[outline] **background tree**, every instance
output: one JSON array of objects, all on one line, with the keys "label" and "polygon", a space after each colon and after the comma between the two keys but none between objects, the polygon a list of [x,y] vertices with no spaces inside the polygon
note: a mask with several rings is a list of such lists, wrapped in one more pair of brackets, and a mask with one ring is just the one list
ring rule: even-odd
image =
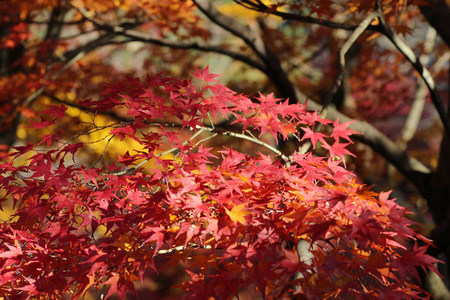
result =
[{"label": "background tree", "polygon": [[[58,126],[79,136],[87,147],[79,151],[84,160],[96,165],[112,161],[120,149],[108,136],[111,126],[116,126],[115,135],[124,136],[136,133],[123,131],[135,119],[119,108],[79,105],[78,100],[97,96],[105,83],[120,82],[124,75],[136,76],[155,75],[162,71],[176,78],[188,78],[193,62],[199,65],[210,64],[215,73],[225,74],[221,80],[234,90],[257,97],[256,91],[268,92],[275,91],[278,97],[288,99],[291,104],[307,100],[308,109],[317,110],[326,118],[343,122],[355,120],[349,127],[364,134],[355,136],[361,143],[350,149],[358,158],[347,162],[366,183],[375,183],[382,189],[394,189],[401,201],[409,201],[415,206],[417,218],[425,223],[426,233],[437,247],[428,247],[428,253],[436,257],[448,251],[450,210],[446,200],[449,196],[448,133],[450,129],[447,110],[449,39],[447,21],[450,14],[446,1],[417,2],[399,1],[311,1],[304,4],[299,1],[273,2],[255,1],[174,1],[156,3],[142,1],[96,1],[95,5],[84,1],[37,2],[17,1],[1,2],[1,65],[2,143],[6,154],[10,146],[24,140],[38,144],[37,135],[46,135],[46,145],[51,146],[60,132],[42,129],[54,121],[33,123],[36,131],[25,129],[24,124],[42,114],[48,104],[69,106],[66,111],[53,108],[49,114],[55,118],[61,113],[70,118],[58,118]],[[308,150],[312,146],[291,134],[290,141],[280,142],[282,152],[289,156],[294,149]],[[430,289],[435,295],[448,296],[447,289],[434,283]],[[137,146],[129,139],[124,140],[130,150]],[[230,143],[225,137],[213,143]],[[77,150],[69,147],[59,155]],[[233,147],[248,147],[247,142]],[[434,224],[427,220],[430,213]],[[126,83],[121,88],[128,92]]]}]

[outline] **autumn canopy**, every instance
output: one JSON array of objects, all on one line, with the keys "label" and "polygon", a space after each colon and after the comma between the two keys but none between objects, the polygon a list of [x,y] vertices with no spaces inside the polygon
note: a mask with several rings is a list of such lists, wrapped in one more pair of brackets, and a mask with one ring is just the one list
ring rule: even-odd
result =
[{"label": "autumn canopy", "polygon": [[[408,119],[400,110],[413,110],[414,91],[410,87],[421,79],[424,116],[439,121],[444,136],[450,125],[440,89],[403,40],[423,4],[404,1],[309,1],[178,1],[26,1],[0,1],[0,100],[1,110],[0,204],[3,211],[0,227],[0,299],[80,299],[84,297],[137,296],[170,299],[231,299],[235,296],[269,299],[424,299],[437,291],[423,285],[428,275],[441,276],[436,266],[447,244],[445,238],[433,244],[436,232],[419,224],[420,218],[396,202],[389,192],[375,192],[367,183],[374,181],[362,166],[368,163],[367,153],[380,153],[371,159],[377,171],[376,161],[387,159],[405,177],[419,192],[428,202],[436,230],[445,230],[446,219],[436,201],[440,190],[427,198],[426,174],[433,174],[426,165],[404,151],[413,137],[403,136],[394,141],[394,133],[382,126]],[[363,61],[370,61],[375,72],[353,66]],[[377,60],[393,63],[385,69],[376,68]],[[367,108],[379,100],[382,113]],[[445,51],[445,42],[436,42],[437,51]],[[417,71],[412,75],[402,70],[407,66]],[[357,140],[373,148],[358,148]],[[374,97],[385,92],[394,98]],[[348,54],[351,49],[357,52],[352,60]],[[404,18],[405,23],[394,23],[395,18]],[[408,107],[398,104],[402,96]],[[416,124],[418,132],[427,127]],[[341,37],[331,35],[337,29]]]}]

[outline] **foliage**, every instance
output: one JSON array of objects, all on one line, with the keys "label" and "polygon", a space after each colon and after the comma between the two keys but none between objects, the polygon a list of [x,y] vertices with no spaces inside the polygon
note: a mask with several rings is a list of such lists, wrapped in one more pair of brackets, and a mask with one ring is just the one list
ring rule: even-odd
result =
[{"label": "foliage", "polygon": [[[175,0],[159,1],[137,0],[37,0],[0,1],[0,211],[0,296],[20,299],[82,297],[99,296],[140,292],[139,285],[152,286],[160,298],[185,288],[187,298],[222,298],[243,297],[319,299],[418,298],[428,295],[422,288],[442,299],[450,296],[442,284],[419,280],[418,269],[437,271],[433,265],[450,246],[450,139],[450,119],[447,112],[450,7],[447,0],[300,1],[296,0]],[[374,193],[361,183],[374,184],[377,191],[392,190],[398,201],[389,200],[389,193]],[[426,225],[418,234],[416,224],[396,202],[412,208],[411,218]],[[206,68],[190,73],[193,65],[210,67],[214,75]]]},{"label": "foliage", "polygon": [[[90,286],[110,285],[107,297],[117,292],[120,298],[135,291],[133,280],[142,279],[147,268],[157,272],[174,266],[180,261],[189,261],[190,280],[181,284],[191,299],[228,298],[249,286],[264,297],[275,299],[285,296],[302,295],[309,299],[324,299],[330,297],[376,299],[395,294],[405,298],[418,299],[422,290],[410,280],[419,278],[416,267],[437,271],[433,264],[437,260],[425,254],[426,246],[418,246],[417,239],[429,242],[410,227],[414,223],[405,217],[406,210],[388,198],[389,193],[376,194],[355,181],[355,175],[342,166],[352,131],[346,123],[334,122],[328,135],[314,131],[318,126],[332,123],[307,110],[304,104],[290,105],[270,95],[261,95],[254,101],[219,84],[213,84],[215,75],[197,69],[193,76],[202,83],[195,85],[189,80],[149,76],[143,81],[131,79],[111,85],[98,101],[88,100],[81,104],[101,113],[122,105],[134,121],[117,125],[108,133],[115,139],[133,138],[143,147],[134,154],[127,152],[114,163],[101,168],[88,167],[74,160],[84,144],[66,140],[63,130],[44,137],[43,142],[53,149],[44,151],[30,144],[14,148],[9,161],[2,164],[0,184],[5,193],[3,199],[12,198],[18,210],[10,221],[1,224],[2,251],[0,255],[1,293],[16,297],[61,297],[66,290],[75,298],[82,296]],[[295,152],[290,156],[272,157],[258,153],[247,155],[227,147],[220,149],[220,160],[201,144],[214,134],[224,134],[259,142],[255,134],[284,138],[295,133],[327,153],[323,156]],[[66,117],[67,106],[53,106],[42,112],[42,120],[32,123],[34,128],[56,126]],[[176,159],[161,159],[163,136],[170,142],[171,148],[165,152],[177,152]],[[305,260],[294,246],[301,241],[307,242],[312,256]],[[236,131],[224,131],[214,125],[222,116],[234,125]],[[161,254],[168,258],[165,266],[155,266],[155,258]],[[106,234],[99,238],[96,232],[100,225],[106,227]],[[210,133],[208,137],[197,140],[202,132]],[[140,167],[150,160],[155,162],[149,167]],[[160,130],[147,130],[154,124],[158,125]],[[191,128],[188,136],[183,128]]]}]

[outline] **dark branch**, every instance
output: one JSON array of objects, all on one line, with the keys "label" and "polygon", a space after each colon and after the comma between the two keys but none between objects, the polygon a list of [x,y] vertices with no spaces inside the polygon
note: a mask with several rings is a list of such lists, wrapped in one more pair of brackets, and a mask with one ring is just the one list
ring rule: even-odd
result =
[{"label": "dark branch", "polygon": [[432,76],[428,70],[423,66],[411,48],[402,40],[395,34],[392,31],[387,25],[384,19],[380,8],[379,20],[380,20],[379,24],[380,32],[386,36],[403,55],[411,64],[423,79],[430,93],[430,97],[432,102],[435,107],[444,126],[446,133],[450,135],[450,121],[445,108],[438,92],[436,89],[434,81]]},{"label": "dark branch", "polygon": [[183,49],[196,50],[221,54],[225,55],[245,63],[265,73],[267,72],[266,67],[259,62],[252,59],[247,56],[238,53],[218,45],[217,46],[209,45],[201,45],[197,42],[191,43],[184,43],[172,42],[155,39],[148,35],[144,33],[138,31],[130,30],[125,30],[118,33],[129,38],[132,41],[139,41],[160,46],[177,49]]},{"label": "dark branch", "polygon": [[[222,14],[207,0],[195,0],[196,3],[201,11],[212,21],[242,40],[261,58],[265,65],[266,69],[265,73],[275,85],[281,97],[289,99],[289,104],[297,103],[298,101],[294,86],[283,69],[279,60],[275,54],[271,52],[259,34],[244,24],[233,18]],[[261,19],[259,19],[260,28],[264,29],[264,25]]]},{"label": "dark branch", "polygon": [[[331,28],[349,30],[355,30],[359,25],[354,25],[339,23],[324,19],[318,19],[311,17],[301,16],[303,15],[277,11],[279,10],[272,10],[272,9],[258,0],[258,4],[254,3],[250,1],[240,0],[233,0],[238,4],[249,9],[260,12],[264,13],[266,12],[276,16],[280,17],[284,20],[290,20],[312,24],[316,24],[327,27]],[[368,25],[367,29],[373,31],[380,31],[377,27],[372,25]]]},{"label": "dark branch", "polygon": [[210,1],[206,0],[194,0],[198,7],[201,12],[206,16],[213,22],[234,35],[234,36],[238,37],[244,41],[262,60],[266,60],[266,48],[261,38],[253,31],[246,25],[241,23],[236,20],[221,13],[212,5]]},{"label": "dark branch", "polygon": [[419,7],[422,13],[425,17],[429,23],[437,32],[449,47],[450,45],[450,27],[449,23],[450,17],[450,8],[447,1],[443,0],[428,0],[429,4],[428,3]]}]

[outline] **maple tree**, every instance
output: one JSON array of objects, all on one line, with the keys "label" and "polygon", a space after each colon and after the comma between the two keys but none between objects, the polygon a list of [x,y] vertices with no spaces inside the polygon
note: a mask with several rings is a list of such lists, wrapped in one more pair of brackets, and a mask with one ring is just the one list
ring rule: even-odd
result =
[{"label": "maple tree", "polygon": [[[0,166],[1,203],[4,209],[12,205],[11,216],[1,223],[0,294],[18,299],[80,297],[95,288],[110,287],[104,296],[136,294],[135,283],[181,266],[186,275],[178,286],[186,291],[186,298],[230,298],[244,291],[267,298],[300,297],[311,299],[339,298],[374,299],[418,299],[426,296],[423,273],[437,274],[437,257],[448,249],[449,208],[445,200],[449,194],[447,153],[450,125],[442,85],[446,81],[449,35],[444,21],[449,11],[446,1],[307,1],[164,1],[59,1],[15,1],[0,3],[1,73],[0,81],[2,162]],[[423,196],[436,225],[425,237],[405,215],[407,210],[388,197],[389,193],[376,193],[363,185],[365,157],[372,151],[379,154],[371,160],[388,160]],[[430,162],[413,157],[415,132],[425,135],[436,130],[445,138]],[[232,89],[226,88],[208,68],[193,68],[192,61],[221,65],[219,61],[205,59],[198,51],[228,57],[241,63],[224,72],[225,77],[232,76],[232,68],[242,74],[222,80]],[[416,21],[435,29],[443,41],[427,33],[425,43],[416,42],[421,61],[401,37],[413,32]],[[443,125],[422,129],[419,122],[423,110],[425,119],[439,120]],[[449,291],[429,285],[428,291],[443,298]],[[373,149],[353,146],[356,139]],[[320,68],[325,77],[309,69]],[[439,147],[430,139],[431,149]]]},{"label": "maple tree", "polygon": [[[42,141],[54,149],[42,152],[30,144],[14,148],[8,161],[2,165],[2,187],[18,208],[11,221],[2,224],[2,238],[5,249],[0,255],[3,260],[2,292],[11,295],[58,295],[70,290],[76,299],[92,285],[110,284],[107,297],[117,292],[121,299],[128,292],[135,293],[133,281],[144,276],[146,269],[158,270],[153,259],[161,252],[169,257],[165,269],[188,259],[192,264],[188,270],[191,280],[183,284],[190,298],[229,297],[245,287],[253,286],[265,297],[301,294],[314,298],[358,296],[376,298],[392,293],[414,298],[420,297],[420,287],[407,281],[410,276],[420,279],[415,267],[436,269],[433,264],[437,260],[425,254],[426,247],[417,245],[417,238],[430,242],[410,228],[413,222],[404,217],[406,210],[388,198],[386,193],[378,195],[355,182],[355,176],[342,166],[347,143],[354,131],[345,123],[334,122],[335,129],[328,135],[321,133],[311,134],[316,126],[332,123],[305,109],[306,105],[282,103],[271,95],[258,97],[257,103],[218,84],[210,84],[214,80],[206,69],[192,74],[205,83],[195,87],[191,81],[160,77],[149,77],[143,82],[133,78],[109,87],[98,101],[87,100],[80,104],[100,113],[123,105],[134,121],[114,126],[108,134],[122,141],[127,137],[137,141],[143,148],[132,155],[128,151],[114,163],[103,168],[87,167],[76,162],[74,158],[84,143],[69,143],[64,131],[54,131]],[[263,154],[246,155],[230,148],[220,149],[221,161],[215,167],[212,160],[215,156],[200,143],[217,133],[259,142],[255,134],[286,138],[290,134],[303,132],[302,140],[310,140],[316,148],[318,140],[329,154],[324,156],[295,152],[289,157],[266,144],[280,159],[275,159]],[[36,128],[58,125],[65,116],[66,107],[62,104],[41,112],[43,120],[30,126]],[[302,260],[295,247],[287,247],[286,242],[298,244],[301,240],[313,246],[309,251],[314,255],[310,262]],[[223,130],[214,126],[220,116],[240,125],[237,132]],[[161,159],[163,136],[176,153],[177,159]],[[105,237],[96,238],[94,231],[101,225],[106,227]],[[174,126],[192,129],[192,135],[185,137]],[[413,250],[407,250],[407,241],[415,243]],[[203,131],[212,134],[198,141]],[[144,166],[149,160],[156,160],[152,166]],[[158,125],[159,130],[143,130]],[[17,163],[25,155],[30,156],[23,162]]]}]

